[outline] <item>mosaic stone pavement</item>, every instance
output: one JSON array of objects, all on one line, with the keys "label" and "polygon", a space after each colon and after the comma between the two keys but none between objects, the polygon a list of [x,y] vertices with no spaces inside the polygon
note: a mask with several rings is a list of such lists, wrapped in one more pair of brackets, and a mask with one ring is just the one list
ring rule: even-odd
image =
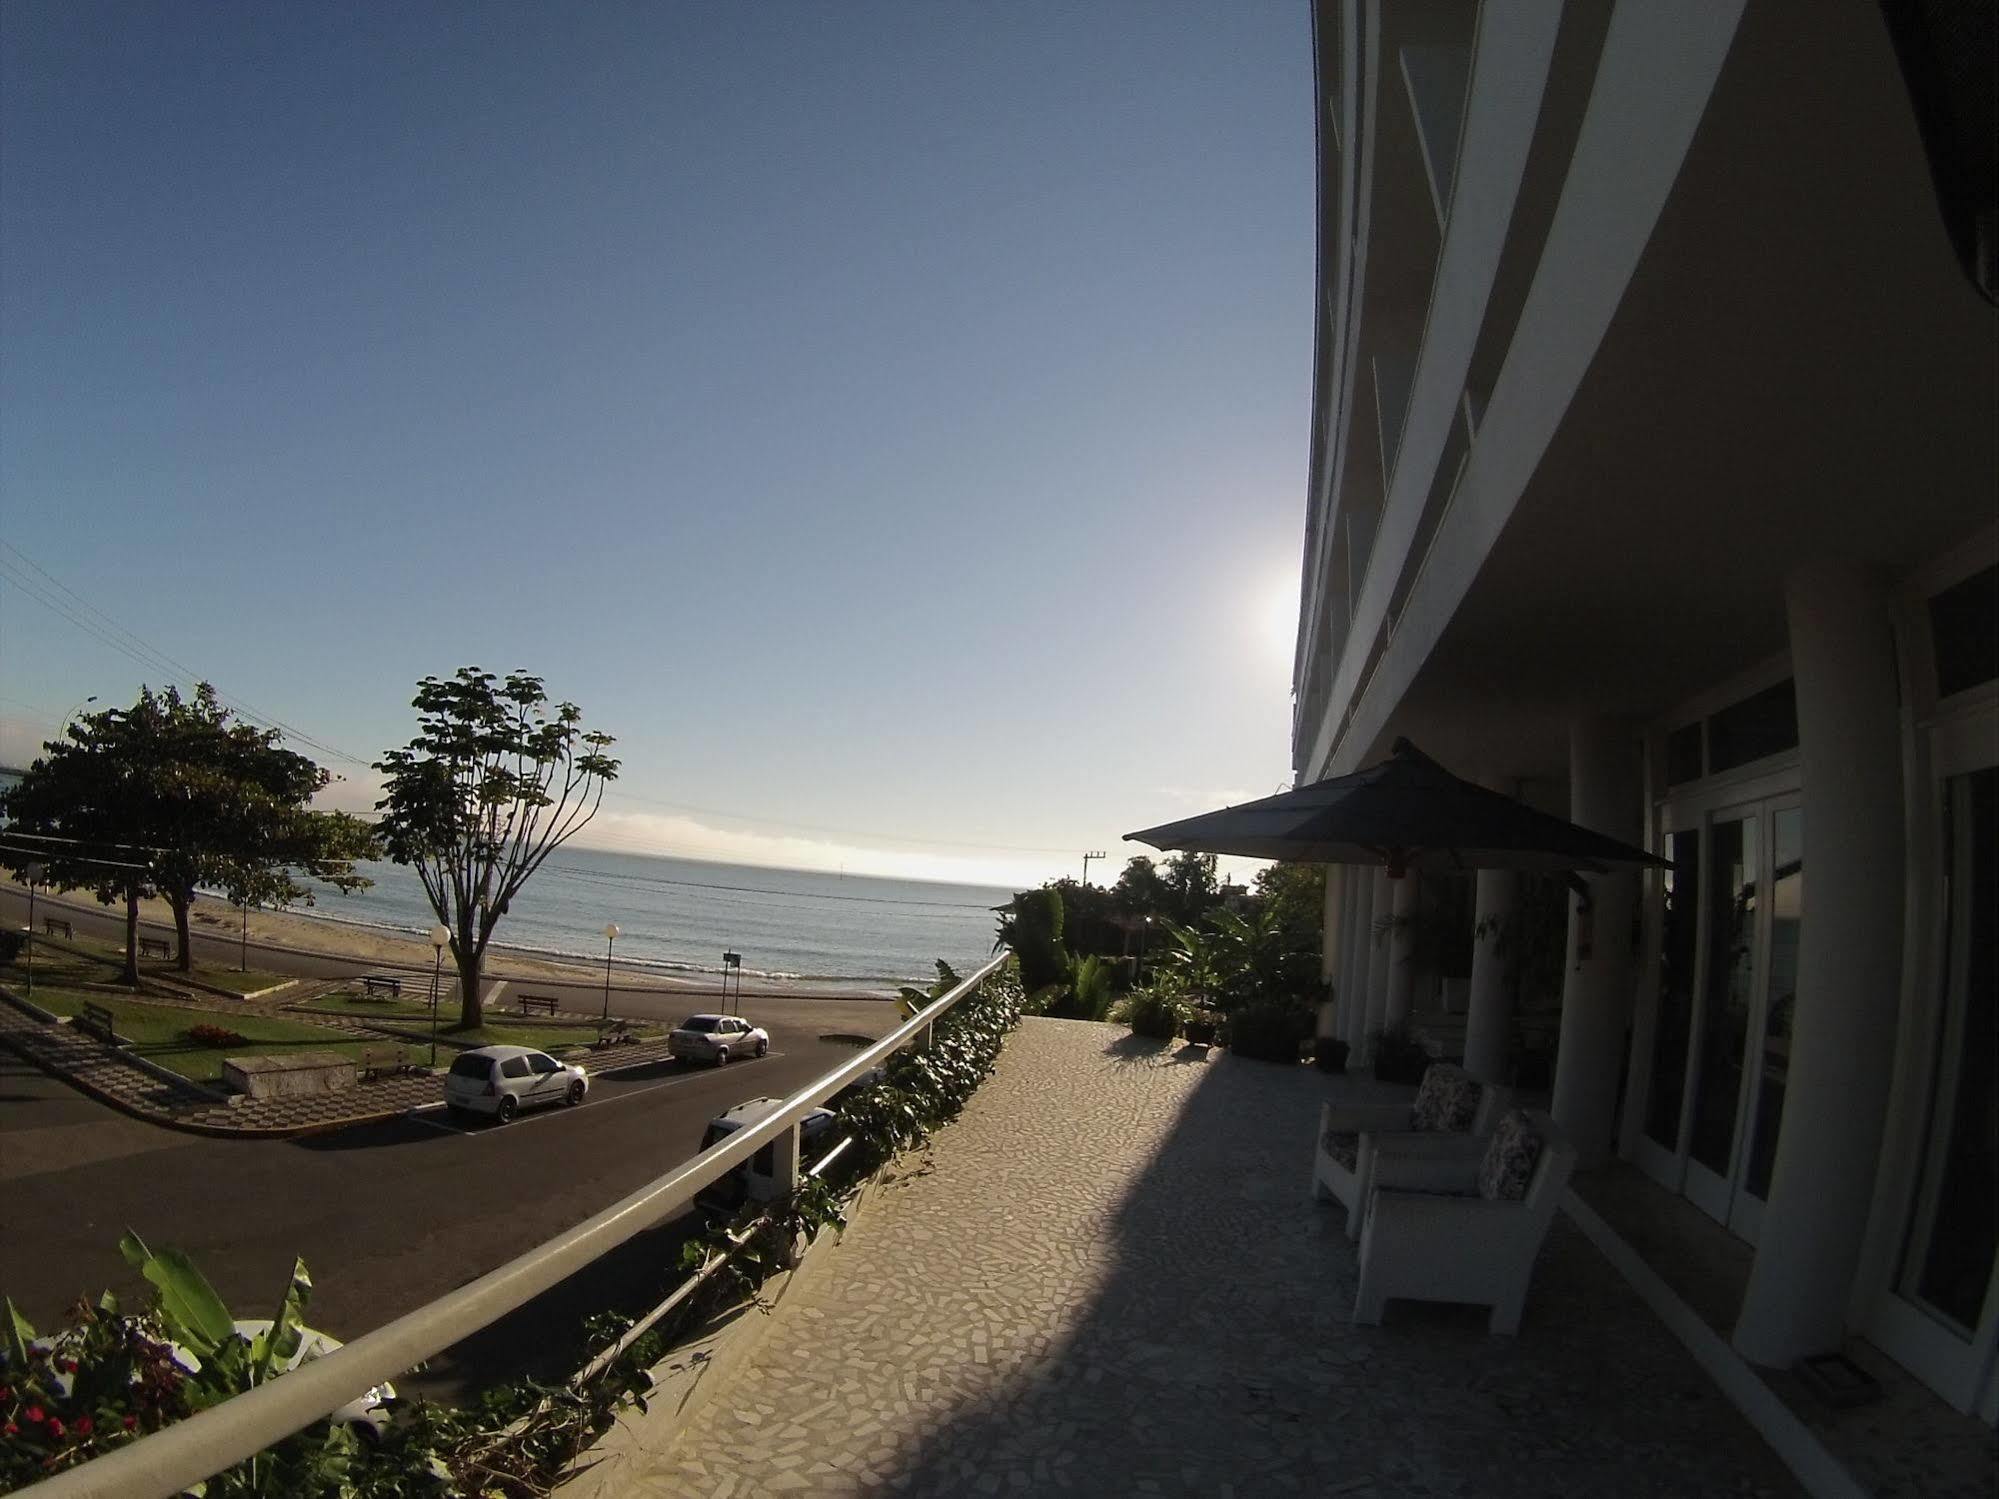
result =
[{"label": "mosaic stone pavement", "polygon": [[1009,1042],[998,1070],[917,1170],[871,1197],[824,1262],[782,1302],[752,1359],[693,1416],[666,1460],[638,1458],[616,1478],[619,1494],[734,1499],[777,1494],[1533,1496],[1798,1494],[1789,1473],[1579,1233],[1557,1218],[1518,1339],[1487,1337],[1482,1310],[1394,1302],[1382,1328],[1349,1325],[1357,1268],[1336,1211],[1309,1201],[1310,1149],[1319,1103],[1340,1083],[1311,1072],[1137,1041],[1106,1025],[1029,1019]]}]

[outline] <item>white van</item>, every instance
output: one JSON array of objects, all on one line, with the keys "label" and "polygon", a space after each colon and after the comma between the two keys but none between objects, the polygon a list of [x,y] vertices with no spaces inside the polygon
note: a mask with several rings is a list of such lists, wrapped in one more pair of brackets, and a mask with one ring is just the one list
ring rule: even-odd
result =
[{"label": "white van", "polygon": [[[775,1142],[761,1147],[750,1159],[697,1194],[697,1205],[722,1213],[733,1213],[749,1200],[766,1201],[782,1195],[784,1188],[775,1177]],[[703,1152],[736,1131],[761,1121],[784,1106],[782,1098],[760,1097],[739,1104],[708,1122],[700,1147]],[[826,1137],[837,1117],[830,1109],[822,1107],[811,1110],[801,1121],[800,1140],[801,1167],[806,1166],[819,1153],[818,1146],[831,1143]]]}]

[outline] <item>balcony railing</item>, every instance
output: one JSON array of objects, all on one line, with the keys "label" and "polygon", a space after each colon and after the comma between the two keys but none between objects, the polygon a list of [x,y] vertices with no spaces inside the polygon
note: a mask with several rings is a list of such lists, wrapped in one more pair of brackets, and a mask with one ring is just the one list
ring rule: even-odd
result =
[{"label": "balcony railing", "polygon": [[929,1046],[933,1026],[1007,961],[1003,952],[887,1036],[793,1093],[776,1112],[718,1143],[576,1226],[443,1297],[277,1379],[20,1492],[24,1499],[167,1499],[316,1423],[378,1385],[435,1356],[530,1301],[628,1240],[689,1206],[696,1194],[776,1140],[779,1175],[797,1179],[800,1120],[810,1111],[904,1048]]}]

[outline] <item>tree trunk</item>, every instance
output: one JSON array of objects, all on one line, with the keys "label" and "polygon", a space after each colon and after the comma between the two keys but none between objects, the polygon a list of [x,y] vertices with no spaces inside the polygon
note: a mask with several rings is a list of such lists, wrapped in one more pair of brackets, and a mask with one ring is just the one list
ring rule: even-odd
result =
[{"label": "tree trunk", "polygon": [[456,963],[461,991],[461,1011],[460,1028],[471,1029],[483,1025],[483,1007],[481,977],[482,956],[467,943],[462,945],[456,958]]},{"label": "tree trunk", "polygon": [[128,888],[126,893],[125,952],[124,967],[121,982],[136,989],[139,982],[137,963],[137,939],[139,915],[139,894],[137,890]]},{"label": "tree trunk", "polygon": [[191,893],[177,892],[168,892],[169,903],[173,913],[178,945],[177,970],[185,974],[192,972],[192,959],[189,920],[189,909],[191,902]]}]

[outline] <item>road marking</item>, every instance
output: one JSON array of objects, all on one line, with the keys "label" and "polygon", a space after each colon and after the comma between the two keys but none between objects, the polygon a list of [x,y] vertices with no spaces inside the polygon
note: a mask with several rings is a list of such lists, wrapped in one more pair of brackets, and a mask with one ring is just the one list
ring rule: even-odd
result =
[{"label": "road marking", "polygon": [[[645,1086],[622,1091],[612,1098],[589,1096],[580,1108],[605,1107],[675,1085],[691,1082],[729,1069],[708,1068],[697,1072],[682,1073]],[[500,1132],[495,1123],[476,1129],[460,1122],[435,1120],[424,1115],[447,1106],[438,1103],[407,1111],[404,1117],[443,1132],[461,1135],[488,1135]],[[574,1112],[566,1106],[553,1105],[527,1113],[518,1114],[507,1129],[515,1130],[526,1124]],[[763,1060],[774,1060],[785,1054],[772,1051]]]}]

